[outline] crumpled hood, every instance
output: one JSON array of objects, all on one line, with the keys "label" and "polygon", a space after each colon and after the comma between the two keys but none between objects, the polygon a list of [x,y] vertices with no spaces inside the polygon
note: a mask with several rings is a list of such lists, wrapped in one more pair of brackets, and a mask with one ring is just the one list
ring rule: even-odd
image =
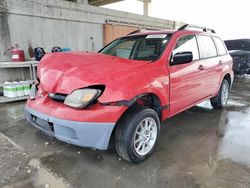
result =
[{"label": "crumpled hood", "polygon": [[93,53],[73,52],[68,53],[62,52],[64,53],[57,53],[47,54],[42,60],[39,65],[38,70],[38,74],[41,84],[40,83],[41,88],[48,92],[55,93],[60,93],[69,94],[74,90],[80,88],[86,87],[92,85],[99,85],[101,84],[107,87],[114,81],[124,80],[124,77],[129,78],[133,73],[135,68],[142,66],[149,62],[143,61],[131,60],[97,53]]}]

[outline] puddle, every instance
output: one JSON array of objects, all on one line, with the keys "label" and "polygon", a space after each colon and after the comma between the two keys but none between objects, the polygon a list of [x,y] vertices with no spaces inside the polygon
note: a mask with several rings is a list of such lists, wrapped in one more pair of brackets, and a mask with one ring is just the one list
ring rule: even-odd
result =
[{"label": "puddle", "polygon": [[250,167],[250,144],[249,140],[250,136],[250,108],[243,112],[228,112],[225,114],[221,114],[225,116],[226,117],[221,119],[227,119],[226,124],[220,126],[225,126],[222,128],[224,132],[223,135],[219,148],[219,158],[232,160],[234,162]]},{"label": "puddle", "polygon": [[227,103],[227,106],[231,106],[242,107],[249,106],[247,104],[241,101],[231,100],[230,99]]},{"label": "puddle", "polygon": [[29,162],[29,166],[33,167],[32,171],[31,172],[32,176],[32,180],[34,187],[38,187],[40,186],[44,187],[57,188],[66,188],[70,186],[63,178],[58,177],[43,166],[41,164],[40,160],[36,159],[31,159]]}]

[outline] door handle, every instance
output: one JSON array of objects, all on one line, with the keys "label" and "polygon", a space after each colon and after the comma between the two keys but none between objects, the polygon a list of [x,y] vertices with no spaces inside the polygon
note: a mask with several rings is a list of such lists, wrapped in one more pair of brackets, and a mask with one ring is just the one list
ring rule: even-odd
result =
[{"label": "door handle", "polygon": [[203,64],[199,65],[198,69],[200,70],[204,70],[204,66],[202,65]]},{"label": "door handle", "polygon": [[223,65],[223,61],[220,60],[219,63],[219,65]]}]

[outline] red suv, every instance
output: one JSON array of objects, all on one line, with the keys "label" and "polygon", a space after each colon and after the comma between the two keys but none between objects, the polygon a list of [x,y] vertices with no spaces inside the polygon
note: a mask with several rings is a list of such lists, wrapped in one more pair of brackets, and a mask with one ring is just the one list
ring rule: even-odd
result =
[{"label": "red suv", "polygon": [[38,71],[38,78],[32,89],[26,108],[27,119],[31,124],[49,135],[53,136],[62,141],[80,146],[106,150],[113,139],[116,150],[123,159],[137,163],[142,162],[150,156],[155,148],[156,143],[160,133],[160,122],[181,112],[209,98],[214,109],[220,109],[226,106],[230,89],[233,81],[232,60],[222,40],[215,34],[214,30],[186,25],[175,31],[157,31],[131,34],[117,39],[109,44],[97,53],[85,53],[81,52],[67,53],[55,53],[46,55],[39,64]]}]

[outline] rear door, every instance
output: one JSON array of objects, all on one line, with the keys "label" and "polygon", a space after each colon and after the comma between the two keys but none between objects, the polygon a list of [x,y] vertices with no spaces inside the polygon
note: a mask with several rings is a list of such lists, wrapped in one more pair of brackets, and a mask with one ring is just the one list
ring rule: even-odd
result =
[{"label": "rear door", "polygon": [[169,68],[170,74],[170,117],[194,105],[198,101],[204,98],[205,86],[205,80],[206,80],[204,72],[202,63],[199,59],[199,54],[197,42],[195,35],[187,35],[182,37],[178,40],[172,53],[172,58],[176,53],[187,52],[192,52],[193,56],[193,61],[189,63],[175,65],[171,59],[170,62],[170,66]]},{"label": "rear door", "polygon": [[[225,66],[229,63],[231,62],[231,58],[228,57],[228,53],[225,45],[223,41],[218,37],[212,37],[215,43],[217,48],[218,56],[217,60],[216,69],[218,73],[218,86],[213,92],[212,90],[212,94],[217,94],[218,91],[221,85],[222,78]],[[209,80],[209,77],[208,78]]]},{"label": "rear door", "polygon": [[214,41],[212,37],[208,35],[199,35],[198,37],[198,41],[200,53],[200,57],[203,62],[205,68],[206,76],[206,80],[205,93],[206,97],[213,96],[219,88],[222,70],[222,66],[220,64],[220,59],[218,56],[218,52]]}]

